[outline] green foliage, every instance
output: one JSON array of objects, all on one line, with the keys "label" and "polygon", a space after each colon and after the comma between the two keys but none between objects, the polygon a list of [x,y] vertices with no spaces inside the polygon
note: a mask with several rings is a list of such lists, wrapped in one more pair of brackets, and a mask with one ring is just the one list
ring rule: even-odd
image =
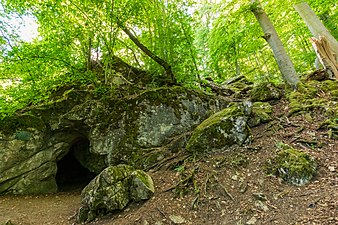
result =
[{"label": "green foliage", "polygon": [[[168,63],[172,68],[178,82],[185,86],[195,88],[207,77],[211,77],[217,82],[221,82],[228,78],[241,74],[253,81],[281,82],[281,77],[271,51],[264,39],[260,28],[250,10],[250,5],[248,1],[223,0],[214,2],[185,0],[117,0],[113,1],[101,0],[97,1],[81,0],[62,1],[16,0],[0,0],[0,83],[11,81],[17,84],[13,86],[4,88],[0,85],[0,119],[12,114],[19,108],[42,101],[47,101],[51,92],[61,86],[73,83],[79,84],[98,83],[98,72],[90,70],[90,63],[101,63],[105,77],[112,78],[118,74],[111,71],[111,60],[115,55],[134,67],[148,71],[154,81],[165,80],[163,68],[142,52],[124,33],[118,26],[118,21],[132,31],[139,41],[153,53]],[[314,54],[309,39],[311,35],[305,24],[293,9],[294,0],[279,1],[275,0],[267,0],[263,5],[281,38],[299,73],[307,72],[313,69]],[[336,38],[338,38],[337,22],[337,3],[332,0],[308,0],[309,4]],[[29,43],[22,42],[10,22],[10,18],[19,18],[24,15],[33,15],[39,25],[39,38]],[[105,88],[113,85],[106,79],[104,84],[94,88],[98,96],[105,95]]]}]

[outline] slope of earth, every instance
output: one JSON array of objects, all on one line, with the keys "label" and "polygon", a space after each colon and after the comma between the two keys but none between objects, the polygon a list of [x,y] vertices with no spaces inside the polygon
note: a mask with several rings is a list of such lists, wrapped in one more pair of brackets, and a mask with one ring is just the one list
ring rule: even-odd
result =
[{"label": "slope of earth", "polygon": [[[151,224],[162,225],[171,224],[227,224],[231,225],[250,224],[338,224],[338,140],[331,137],[327,129],[319,129],[327,118],[321,110],[314,109],[310,112],[289,116],[289,103],[283,99],[273,105],[274,112],[272,121],[252,129],[254,139],[253,143],[247,146],[234,148],[200,157],[187,157],[182,155],[165,162],[159,167],[155,168],[148,173],[153,177],[156,188],[154,197],[143,203],[134,203],[121,212],[112,213],[88,224],[131,224]],[[20,197],[0,196],[0,224],[9,220],[14,224],[75,224],[75,213],[80,204],[79,192],[52,195],[31,197]],[[309,154],[315,158],[318,164],[318,171],[314,179],[309,184],[302,186],[289,185],[277,177],[265,175],[265,162],[278,151],[278,145],[287,144]]]}]

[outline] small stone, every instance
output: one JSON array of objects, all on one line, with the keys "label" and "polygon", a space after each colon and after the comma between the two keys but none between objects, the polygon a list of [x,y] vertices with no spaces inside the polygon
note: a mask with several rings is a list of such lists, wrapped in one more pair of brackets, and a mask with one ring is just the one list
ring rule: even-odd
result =
[{"label": "small stone", "polygon": [[242,182],[240,185],[239,190],[240,193],[245,193],[247,189],[247,185],[248,186],[246,182]]},{"label": "small stone", "polygon": [[267,200],[266,196],[262,193],[254,193],[252,194],[255,199],[261,201],[267,201]]},{"label": "small stone", "polygon": [[238,180],[238,176],[237,175],[233,175],[231,178],[232,180],[237,181]]},{"label": "small stone", "polygon": [[174,215],[170,215],[169,217],[171,221],[175,224],[182,224],[186,221],[185,220],[182,216],[177,215],[179,216]]},{"label": "small stone", "polygon": [[335,172],[335,167],[333,166],[328,166],[329,171],[331,172]]},{"label": "small stone", "polygon": [[255,206],[256,204],[256,207],[265,212],[269,211],[269,209],[267,205],[266,205],[261,201],[256,201]]},{"label": "small stone", "polygon": [[256,223],[257,222],[257,218],[254,216],[252,217],[251,218],[251,219],[246,222],[246,225],[252,225]]}]

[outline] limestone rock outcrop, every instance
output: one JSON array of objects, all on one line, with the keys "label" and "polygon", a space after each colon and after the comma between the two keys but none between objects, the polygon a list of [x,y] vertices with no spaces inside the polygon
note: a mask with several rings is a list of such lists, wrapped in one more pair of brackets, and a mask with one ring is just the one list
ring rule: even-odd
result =
[{"label": "limestone rock outcrop", "polygon": [[185,145],[189,135],[184,135],[193,129],[209,116],[227,106],[228,102],[221,98],[198,91],[190,90],[180,87],[166,87],[149,90],[122,98],[114,97],[96,100],[91,91],[79,90],[73,87],[60,91],[47,103],[22,110],[12,117],[0,122],[0,194],[31,194],[55,192],[58,188],[58,184],[55,178],[60,170],[57,163],[70,153],[87,170],[97,175],[106,167],[123,163],[136,166],[138,168],[147,168],[159,161],[172,151],[177,151]]}]

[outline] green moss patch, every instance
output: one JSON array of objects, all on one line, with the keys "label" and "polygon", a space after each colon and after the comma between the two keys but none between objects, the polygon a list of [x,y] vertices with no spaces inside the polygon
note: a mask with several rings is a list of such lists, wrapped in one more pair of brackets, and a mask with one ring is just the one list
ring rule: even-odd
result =
[{"label": "green moss patch", "polygon": [[254,102],[252,106],[252,111],[250,117],[248,121],[248,125],[251,127],[254,127],[259,125],[263,123],[266,123],[272,120],[271,116],[272,114],[272,107],[269,103],[265,102]]},{"label": "green moss patch", "polygon": [[233,104],[227,108],[211,116],[200,124],[193,132],[191,137],[186,147],[188,151],[195,153],[207,152],[212,151],[219,149],[223,149],[231,146],[235,144],[241,145],[250,139],[251,132],[250,129],[246,123],[247,122],[247,118],[244,113],[242,107],[238,104]]},{"label": "green moss patch", "polygon": [[253,89],[249,92],[250,98],[251,96],[252,101],[258,101],[263,102],[273,100],[278,100],[282,97],[282,93],[280,89],[276,87],[273,83],[265,82],[261,83],[258,83],[260,84],[254,86]]},{"label": "green moss patch", "polygon": [[286,96],[289,102],[289,116],[300,114],[305,114],[316,111],[327,118],[322,124],[321,127],[327,129],[330,136],[334,138],[338,137],[338,80],[327,80],[322,82],[318,81],[309,81],[304,83],[300,85],[298,91],[288,93]]},{"label": "green moss patch", "polygon": [[266,163],[266,171],[268,174],[275,175],[282,178],[285,181],[291,184],[298,185],[303,185],[307,183],[312,179],[316,172],[317,164],[314,158],[305,153],[295,149],[289,147],[280,151],[273,157],[269,159]]}]

